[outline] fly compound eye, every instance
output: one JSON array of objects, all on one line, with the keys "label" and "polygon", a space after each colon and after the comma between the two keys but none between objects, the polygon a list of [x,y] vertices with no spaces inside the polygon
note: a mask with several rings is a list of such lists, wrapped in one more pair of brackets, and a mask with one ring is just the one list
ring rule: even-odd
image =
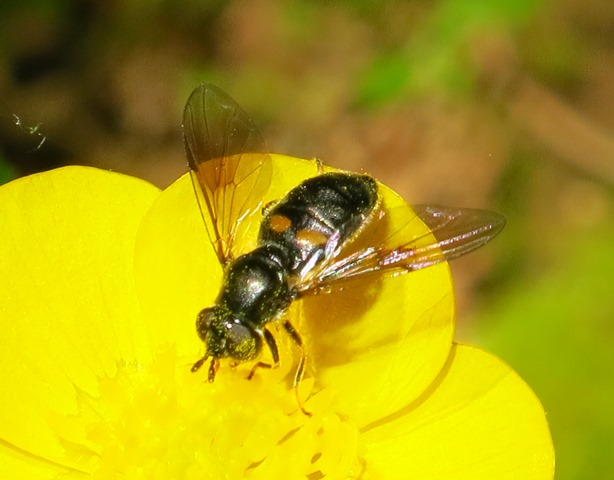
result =
[{"label": "fly compound eye", "polygon": [[210,329],[211,323],[215,315],[214,308],[205,308],[199,312],[197,317],[196,324],[197,332],[201,340],[204,342],[206,338],[207,333]]},{"label": "fly compound eye", "polygon": [[237,360],[250,360],[256,357],[261,347],[261,341],[259,336],[254,330],[249,327],[239,323],[226,323],[226,348],[230,357]]}]

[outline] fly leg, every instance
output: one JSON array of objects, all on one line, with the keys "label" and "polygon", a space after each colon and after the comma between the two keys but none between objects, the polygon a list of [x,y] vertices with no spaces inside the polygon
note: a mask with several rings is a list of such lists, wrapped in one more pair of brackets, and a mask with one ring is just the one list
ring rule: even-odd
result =
[{"label": "fly leg", "polygon": [[306,356],[302,339],[298,332],[290,322],[287,319],[283,324],[284,328],[298,347],[300,348],[301,356],[294,376],[293,387],[298,405],[303,413],[308,416],[312,416],[312,413],[305,408],[300,398],[298,388],[303,377],[306,360]]},{"label": "fly leg", "polygon": [[262,216],[265,217],[276,204],[279,203],[279,200],[272,200],[262,207],[261,212]]},{"label": "fly leg", "polygon": [[316,157],[314,157],[313,160],[315,162],[317,171],[317,175],[322,175],[324,172],[324,166],[323,162],[320,158]]},{"label": "fly leg", "polygon": [[264,339],[271,352],[273,360],[273,365],[263,362],[257,362],[252,368],[247,378],[248,380],[252,379],[255,373],[258,368],[263,368],[267,369],[276,368],[279,366],[279,354],[277,345],[273,336],[266,328],[262,330],[263,332]]},{"label": "fly leg", "polygon": [[191,372],[194,373],[197,371],[202,367],[204,363],[209,357],[210,356],[206,355],[197,361],[196,361],[191,368]]},{"label": "fly leg", "polygon": [[[219,370],[219,362],[216,358],[212,358],[208,371],[208,381],[213,384],[218,368]],[[200,359],[196,362],[194,364],[191,368],[191,372],[193,373],[197,371],[202,367],[204,363],[209,357],[209,355],[206,355]]]}]

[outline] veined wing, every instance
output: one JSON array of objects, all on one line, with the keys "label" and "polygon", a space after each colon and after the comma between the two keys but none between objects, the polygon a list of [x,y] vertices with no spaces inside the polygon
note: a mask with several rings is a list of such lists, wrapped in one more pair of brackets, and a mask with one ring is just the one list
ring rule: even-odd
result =
[{"label": "veined wing", "polygon": [[[377,244],[367,246],[345,256],[341,253],[338,257],[328,262],[303,281],[297,288],[299,296],[315,294],[328,290],[338,284],[353,278],[378,272],[393,275],[397,275],[421,269],[459,257],[480,247],[496,236],[505,225],[505,218],[497,213],[485,210],[423,205],[413,206],[416,216],[406,221],[401,228],[386,236],[387,220],[393,220],[400,215],[407,215],[406,208],[397,208],[385,214],[381,211],[379,216],[373,219],[377,224],[369,237],[378,240]],[[416,223],[418,219],[430,229],[427,233],[416,234]]]},{"label": "veined wing", "polygon": [[224,265],[237,254],[233,251],[235,240],[242,232],[241,223],[249,214],[260,208],[265,193],[270,185],[272,172],[272,163],[256,124],[232,98],[220,89],[210,84],[203,84],[196,88],[190,96],[184,109],[183,124],[184,142],[195,190],[211,242],[220,261]]}]

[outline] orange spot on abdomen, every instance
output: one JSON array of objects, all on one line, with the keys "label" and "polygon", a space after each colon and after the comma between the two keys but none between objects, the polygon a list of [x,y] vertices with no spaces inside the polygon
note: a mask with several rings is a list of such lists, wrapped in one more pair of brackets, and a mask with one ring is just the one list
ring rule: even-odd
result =
[{"label": "orange spot on abdomen", "polygon": [[283,233],[289,229],[292,225],[292,221],[287,217],[283,215],[273,215],[269,221],[269,226],[271,230],[275,233]]},{"label": "orange spot on abdomen", "polygon": [[318,246],[319,245],[325,245],[328,241],[328,237],[324,233],[314,230],[303,229],[297,232],[296,237],[296,241],[301,244],[306,244]]}]

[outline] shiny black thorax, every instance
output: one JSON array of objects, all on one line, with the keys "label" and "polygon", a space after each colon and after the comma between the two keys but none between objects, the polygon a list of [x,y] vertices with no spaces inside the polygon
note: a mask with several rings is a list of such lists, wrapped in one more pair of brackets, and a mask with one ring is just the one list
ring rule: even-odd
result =
[{"label": "shiny black thorax", "polygon": [[227,310],[243,321],[249,322],[255,326],[262,326],[273,318],[278,312],[283,311],[287,308],[292,298],[288,283],[288,273],[285,267],[287,261],[285,252],[281,249],[274,245],[261,245],[254,250],[238,258],[229,264],[225,273],[225,279],[217,303],[224,306]]},{"label": "shiny black thorax", "polygon": [[303,276],[330,255],[354,235],[368,219],[378,202],[377,185],[373,178],[363,175],[340,173],[330,173],[311,178],[294,188],[282,199],[271,207],[267,208],[261,225],[256,249],[235,259],[228,264],[224,273],[223,285],[214,307],[203,310],[197,321],[197,330],[202,339],[206,342],[208,354],[214,358],[229,357],[239,360],[253,359],[261,349],[265,325],[284,313],[297,294],[292,288],[297,278]]}]

